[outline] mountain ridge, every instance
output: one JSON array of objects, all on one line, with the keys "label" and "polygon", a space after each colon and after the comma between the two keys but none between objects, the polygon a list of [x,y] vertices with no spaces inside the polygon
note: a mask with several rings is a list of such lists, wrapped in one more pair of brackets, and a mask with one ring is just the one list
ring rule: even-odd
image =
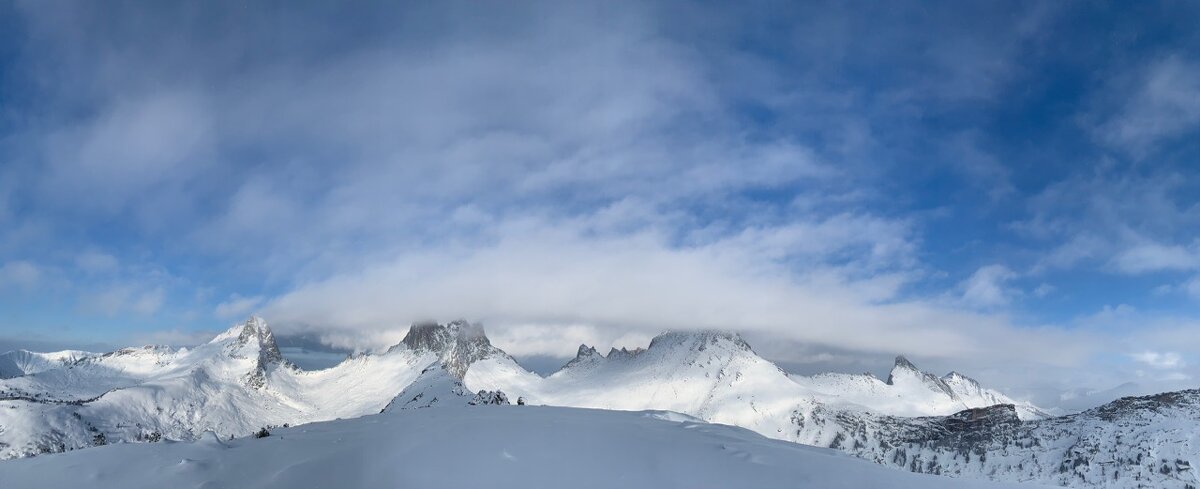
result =
[{"label": "mountain ridge", "polygon": [[[940,377],[920,370],[909,359],[899,356],[887,383],[869,375],[833,374],[794,377],[760,356],[737,334],[717,331],[667,332],[655,337],[647,348],[615,349],[604,355],[583,344],[574,359],[546,378],[529,372],[489,341],[481,327],[465,321],[415,324],[401,342],[381,354],[355,355],[328,369],[304,372],[282,358],[272,332],[261,318],[254,317],[194,348],[145,347],[80,358],[72,364],[0,382],[0,458],[55,452],[113,442],[167,439],[191,440],[211,431],[222,437],[247,435],[263,426],[307,423],[383,412],[519,399],[524,403],[630,411],[669,410],[711,422],[743,427],[772,438],[835,449],[884,465],[917,472],[1008,480],[1034,480],[1063,485],[1085,482],[1110,487],[1133,487],[1129,481],[1192,482],[1190,465],[1163,470],[1159,454],[1176,453],[1181,461],[1192,459],[1191,445],[1162,444],[1173,422],[1200,422],[1200,405],[1190,393],[1118,402],[1073,416],[1046,418],[956,372]],[[1122,451],[1141,453],[1137,461],[1118,460],[1120,475],[1078,464],[1081,455],[1070,446],[1086,446],[1096,454]],[[1006,463],[1012,453],[1020,453],[1020,462]],[[1088,434],[1100,430],[1106,439]]]}]

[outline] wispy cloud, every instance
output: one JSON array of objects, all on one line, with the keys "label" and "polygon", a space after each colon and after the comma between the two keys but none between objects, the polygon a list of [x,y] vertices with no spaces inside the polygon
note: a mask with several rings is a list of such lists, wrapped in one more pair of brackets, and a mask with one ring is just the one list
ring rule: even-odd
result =
[{"label": "wispy cloud", "polygon": [[[939,4],[776,6],[572,3],[356,5],[348,9],[298,2],[286,10],[240,5],[237,16],[197,14],[225,6],[100,6],[83,3],[18,5],[23,31],[0,91],[0,159],[0,287],[42,290],[57,301],[39,312],[71,310],[70,321],[187,323],[177,337],[260,310],[282,330],[311,330],[330,342],[365,349],[394,343],[412,319],[465,317],[486,322],[506,348],[527,354],[569,354],[578,343],[641,343],[662,328],[740,328],[784,344],[838,358],[902,352],[964,363],[954,368],[1023,365],[1101,379],[1137,376],[1126,369],[1127,344],[1167,352],[1192,324],[1156,310],[1155,301],[1182,300],[1188,285],[1200,266],[1194,148],[1181,146],[1198,125],[1196,63],[1179,48],[1136,52],[1110,30],[1075,25],[1081,5]],[[1126,284],[1121,297],[1081,297],[1080,282]],[[1139,33],[1138,20],[1117,11],[1111,21]]]},{"label": "wispy cloud", "polygon": [[1186,365],[1180,354],[1173,352],[1166,352],[1145,351],[1134,353],[1128,355],[1133,359],[1148,366],[1159,369],[1175,369],[1180,368]]}]

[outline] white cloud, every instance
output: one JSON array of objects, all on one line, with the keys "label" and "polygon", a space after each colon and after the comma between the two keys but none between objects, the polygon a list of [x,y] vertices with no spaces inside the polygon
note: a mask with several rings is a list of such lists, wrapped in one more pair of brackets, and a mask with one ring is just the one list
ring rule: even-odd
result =
[{"label": "white cloud", "polygon": [[[1014,331],[1002,320],[915,300],[879,300],[874,286],[854,279],[853,270],[825,265],[797,275],[778,265],[778,256],[792,244],[747,246],[741,236],[680,248],[669,246],[663,236],[650,232],[612,236],[593,236],[578,222],[526,222],[502,224],[495,244],[482,247],[444,247],[413,252],[302,286],[270,301],[262,308],[265,315],[284,327],[302,329],[307,325],[362,331],[404,330],[414,319],[463,317],[482,321],[502,339],[536,328],[548,337],[525,348],[528,354],[570,355],[579,342],[610,343],[629,333],[646,338],[664,329],[716,328],[777,334],[791,339],[858,350],[933,356],[1008,355],[1040,358],[1047,363],[1074,362],[1088,341],[1074,341],[1069,348],[1048,339],[1060,334],[1049,330]],[[570,325],[585,325],[599,332]]]},{"label": "white cloud", "polygon": [[1193,277],[1182,285],[1183,290],[1191,297],[1196,299],[1200,299],[1200,276],[1195,276],[1197,277]]},{"label": "white cloud", "polygon": [[[0,252],[20,243],[50,243],[55,233],[34,223],[13,227],[13,201],[72,223],[120,223],[123,232],[181,259],[215,266],[231,282],[259,281],[286,292],[275,297],[227,295],[229,290],[126,269],[165,258],[132,250],[79,255],[75,266],[113,284],[76,284],[82,309],[106,315],[162,313],[181,286],[214,292],[195,295],[195,309],[230,319],[261,309],[281,328],[313,327],[328,341],[364,350],[394,344],[413,319],[483,319],[498,343],[516,353],[570,355],[578,342],[632,346],[664,328],[742,329],[845,350],[876,352],[1073,365],[1122,343],[1092,330],[1016,325],[1003,313],[1017,296],[1015,263],[988,265],[944,293],[911,286],[940,272],[921,259],[923,215],[910,213],[908,185],[879,185],[902,170],[881,162],[915,147],[892,147],[910,133],[893,130],[948,107],[999,102],[1008,80],[1024,78],[1020,55],[1048,13],[1022,12],[1016,24],[985,22],[945,35],[946,11],[880,13],[905,19],[904,28],[882,32],[839,10],[806,13],[796,31],[820,42],[795,46],[804,73],[782,68],[751,50],[713,48],[742,35],[728,18],[664,18],[658,7],[638,2],[615,8],[551,2],[531,9],[480,5],[371,10],[369,23],[321,22],[302,4],[286,15],[252,6],[216,24],[163,6],[96,15],[89,9],[28,9],[31,50],[49,61],[25,67],[46,93],[34,98],[41,118],[12,140],[30,141],[32,157],[0,168]],[[1033,268],[1042,272],[1087,265],[1127,274],[1196,268],[1194,244],[1178,230],[1198,229],[1193,211],[1168,197],[1183,185],[1177,175],[1130,176],[1100,164],[1050,187],[1029,203],[1032,218],[1013,227],[1056,248]],[[1145,145],[1189,130],[1193,65],[1182,58],[1152,67],[1129,106],[1120,106],[1107,129],[1119,144]],[[1014,197],[1012,168],[987,150],[987,135],[965,130],[939,146],[940,156],[997,201]],[[821,81],[822,74],[886,52],[907,56],[897,66],[913,67],[867,96],[840,77]],[[779,121],[748,123],[745,107],[761,107]],[[1129,312],[1120,307],[1090,319],[1116,322]],[[855,30],[871,29],[883,42],[862,44]],[[274,27],[266,38],[250,26],[266,21]],[[675,34],[699,28],[703,41]],[[1042,283],[1032,294],[1043,297],[1053,287]],[[370,25],[387,25],[386,31],[358,32]]]},{"label": "white cloud", "polygon": [[1160,369],[1178,369],[1187,366],[1181,355],[1175,352],[1166,352],[1144,351],[1129,354],[1130,358],[1153,368]]},{"label": "white cloud", "polygon": [[1176,55],[1157,60],[1147,66],[1132,95],[1119,99],[1125,101],[1125,105],[1114,118],[1105,122],[1099,129],[1099,134],[1103,139],[1127,146],[1136,152],[1143,152],[1149,147],[1164,139],[1186,134],[1200,124],[1200,66],[1192,60]]},{"label": "white cloud", "polygon": [[1178,246],[1163,245],[1155,243],[1144,243],[1122,251],[1113,258],[1113,263],[1117,270],[1126,273],[1134,274],[1166,270],[1191,270],[1200,266],[1200,256],[1194,250]]},{"label": "white cloud", "polygon": [[1016,278],[1015,272],[1003,265],[994,264],[986,266],[980,268],[961,284],[962,291],[962,300],[969,305],[980,307],[992,307],[1007,304],[1016,291],[1011,288],[1006,284]]},{"label": "white cloud", "polygon": [[1041,298],[1045,297],[1053,293],[1057,289],[1054,286],[1046,283],[1042,283],[1037,286],[1033,291],[1033,295],[1036,297]]},{"label": "white cloud", "polygon": [[125,312],[129,312],[143,316],[152,316],[159,312],[166,299],[166,292],[162,286],[147,288],[137,284],[114,283],[104,285],[86,289],[79,295],[79,309],[83,312],[113,317]]},{"label": "white cloud", "polygon": [[244,297],[237,294],[232,294],[228,300],[220,303],[215,308],[214,313],[218,318],[229,319],[244,316],[251,312],[264,301],[262,296]]}]

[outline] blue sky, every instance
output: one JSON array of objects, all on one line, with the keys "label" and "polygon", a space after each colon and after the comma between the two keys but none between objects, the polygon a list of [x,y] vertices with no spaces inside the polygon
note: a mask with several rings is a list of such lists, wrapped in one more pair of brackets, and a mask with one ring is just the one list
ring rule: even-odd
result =
[{"label": "blue sky", "polygon": [[635,344],[666,328],[728,328],[765,338],[762,349],[784,362],[859,369],[897,352],[1023,388],[1031,371],[1060,383],[1105,388],[1125,381],[1180,386],[1192,380],[1200,293],[1200,56],[1199,6],[1187,3],[1071,2],[757,2],[738,6],[691,2],[338,5],[290,3],[162,5],[17,2],[0,5],[0,337],[9,342],[188,343],[255,311],[283,332],[313,333],[338,346],[369,349],[396,342],[413,319],[464,317],[485,322],[498,343],[519,355],[568,355],[578,343]]}]

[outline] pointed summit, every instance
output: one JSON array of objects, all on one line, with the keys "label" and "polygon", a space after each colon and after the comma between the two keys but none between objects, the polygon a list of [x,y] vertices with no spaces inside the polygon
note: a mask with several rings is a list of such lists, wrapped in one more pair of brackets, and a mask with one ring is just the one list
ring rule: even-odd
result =
[{"label": "pointed summit", "polygon": [[894,367],[889,374],[886,384],[893,385],[915,382],[923,385],[927,388],[934,391],[943,393],[953,398],[957,398],[952,388],[942,379],[935,375],[920,370],[910,361],[902,355],[898,355],[895,359]]},{"label": "pointed summit", "polygon": [[902,355],[895,356],[894,369],[904,369],[919,372],[920,370],[910,361],[906,357]]},{"label": "pointed summit", "polygon": [[920,370],[910,361],[904,355],[899,355],[895,357],[894,365],[886,381],[887,385],[895,385],[896,380],[902,376],[918,376],[927,375]]},{"label": "pointed summit", "polygon": [[979,382],[972,378],[955,371],[952,371],[941,378],[949,384],[955,385],[959,384],[972,387],[976,390],[980,390],[982,388]]},{"label": "pointed summit", "polygon": [[264,385],[267,370],[272,366],[278,364],[287,364],[280,351],[272,331],[263,318],[256,316],[251,316],[245,322],[237,324],[211,340],[209,344],[225,343],[224,350],[233,357],[244,358],[250,357],[255,359],[254,367],[245,377],[247,384],[256,388]]}]

